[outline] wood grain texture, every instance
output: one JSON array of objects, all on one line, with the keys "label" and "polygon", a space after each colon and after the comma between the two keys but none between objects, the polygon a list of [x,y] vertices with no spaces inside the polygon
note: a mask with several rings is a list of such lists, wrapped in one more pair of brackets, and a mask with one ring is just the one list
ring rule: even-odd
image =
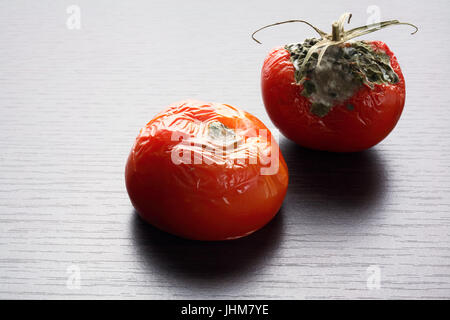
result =
[{"label": "wood grain texture", "polygon": [[[363,298],[450,298],[450,140],[449,57],[450,6],[448,1],[277,1],[10,1],[0,2],[0,298],[259,298]],[[256,27],[276,21],[304,17],[324,29],[344,11],[354,12],[353,27],[365,23],[368,17],[367,7],[374,4],[379,7],[382,19],[396,18],[418,24],[421,32],[411,37],[406,26],[396,27],[367,37],[386,41],[397,56],[407,81],[407,102],[400,122],[388,138],[370,151],[354,154],[329,154],[305,150],[282,138],[280,144],[290,170],[290,184],[286,200],[278,217],[262,230],[244,239],[222,243],[204,243],[181,240],[158,231],[139,220],[130,203],[124,185],[124,165],[131,145],[140,128],[158,111],[169,103],[189,97],[232,104],[244,108],[270,125],[260,97],[259,78],[262,61],[271,47],[301,40],[314,34],[306,26],[288,25],[261,33],[262,46],[251,41],[249,35]],[[82,30],[66,29],[67,6],[75,3],[81,7]],[[380,266],[382,288],[372,291],[366,287],[369,265]],[[80,266],[82,284],[78,290],[66,287],[69,265]]]}]

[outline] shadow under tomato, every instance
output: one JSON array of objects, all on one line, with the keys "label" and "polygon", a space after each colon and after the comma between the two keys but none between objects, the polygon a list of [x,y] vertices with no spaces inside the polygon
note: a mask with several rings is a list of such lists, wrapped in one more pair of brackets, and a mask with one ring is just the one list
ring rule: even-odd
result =
[{"label": "shadow under tomato", "polygon": [[279,144],[289,169],[290,180],[286,201],[289,205],[289,211],[302,211],[303,215],[310,216],[314,219],[331,218],[335,220],[344,219],[351,221],[365,217],[375,212],[383,204],[388,188],[388,175],[379,152],[375,149],[370,149],[365,151],[353,153],[335,153],[305,149],[284,138]]},{"label": "shadow under tomato", "polygon": [[145,264],[146,268],[150,268],[158,274],[169,273],[171,278],[175,277],[178,280],[199,284],[218,285],[225,286],[230,284],[229,279],[248,278],[253,273],[261,269],[264,262],[271,258],[279,245],[282,232],[283,222],[282,208],[274,219],[261,229],[250,235],[242,238],[228,241],[208,242],[182,239],[164,232],[150,225],[140,218],[135,209],[131,224],[131,230],[137,253]]}]

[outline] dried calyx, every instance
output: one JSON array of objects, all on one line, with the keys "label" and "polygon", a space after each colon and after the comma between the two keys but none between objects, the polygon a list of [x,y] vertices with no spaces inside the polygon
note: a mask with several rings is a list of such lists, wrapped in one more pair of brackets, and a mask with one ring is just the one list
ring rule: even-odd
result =
[{"label": "dried calyx", "polygon": [[[319,39],[307,39],[302,43],[292,44],[285,46],[291,56],[291,60],[295,68],[295,81],[299,84],[303,84],[304,88],[302,94],[308,97],[312,103],[311,112],[321,117],[325,116],[335,104],[345,101],[363,84],[373,88],[373,84],[390,83],[398,83],[398,76],[390,66],[390,57],[385,53],[379,50],[375,50],[371,45],[363,41],[347,42],[352,39],[381,29],[389,26],[402,24],[412,26],[416,29],[413,33],[419,30],[414,25],[393,20],[372,24],[344,31],[344,22],[350,22],[351,14],[345,12],[332,26],[332,32],[328,34],[303,20],[290,20],[269,25],[259,29],[252,34],[252,38],[259,43],[254,37],[255,33],[265,28],[281,24],[295,22],[302,22],[310,26],[320,35]],[[353,106],[348,106],[351,110]]]}]

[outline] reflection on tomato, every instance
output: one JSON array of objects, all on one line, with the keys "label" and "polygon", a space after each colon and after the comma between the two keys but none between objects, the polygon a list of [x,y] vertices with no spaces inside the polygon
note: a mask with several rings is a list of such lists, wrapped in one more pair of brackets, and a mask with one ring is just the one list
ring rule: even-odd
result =
[{"label": "reflection on tomato", "polygon": [[127,162],[125,174],[127,190],[134,207],[143,219],[160,229],[185,238],[201,240],[222,240],[238,238],[249,234],[261,228],[273,218],[280,208],[286,193],[288,182],[288,173],[286,164],[274,139],[263,123],[249,113],[228,105],[193,101],[185,101],[171,106],[152,119],[140,132],[133,146]]}]

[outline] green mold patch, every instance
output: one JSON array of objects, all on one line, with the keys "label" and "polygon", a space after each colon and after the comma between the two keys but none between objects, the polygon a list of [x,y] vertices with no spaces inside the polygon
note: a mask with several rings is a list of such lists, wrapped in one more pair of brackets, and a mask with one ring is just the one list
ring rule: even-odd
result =
[{"label": "green mold patch", "polygon": [[[363,85],[373,88],[375,84],[395,84],[400,80],[390,64],[390,57],[383,51],[374,49],[370,44],[364,41],[347,42],[329,46],[324,54],[320,57],[322,48],[313,52],[305,63],[306,58],[310,49],[317,44],[320,40],[313,38],[300,43],[287,45],[285,49],[290,53],[290,58],[295,68],[295,82],[303,85],[302,94],[310,100],[312,113],[320,117],[327,115],[334,105],[339,104],[352,97],[355,92]],[[354,110],[353,106],[347,106],[348,110]]]}]

